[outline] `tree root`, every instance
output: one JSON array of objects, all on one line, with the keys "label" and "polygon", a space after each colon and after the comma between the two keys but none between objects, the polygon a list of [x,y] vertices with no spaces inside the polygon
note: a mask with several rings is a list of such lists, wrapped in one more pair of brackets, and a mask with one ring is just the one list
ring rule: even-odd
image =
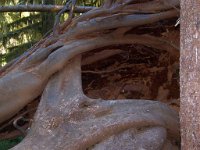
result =
[{"label": "tree root", "polygon": [[[168,0],[161,2],[156,1],[134,4],[132,0],[109,0],[102,7],[94,9],[81,16],[79,16],[60,26],[60,31],[58,35],[51,35],[40,42],[34,47],[4,68],[0,69],[0,123],[4,122],[12,117],[25,106],[39,96],[42,95],[41,101],[36,114],[31,130],[23,141],[13,149],[33,149],[37,150],[42,149],[68,149],[72,150],[85,149],[121,149],[120,146],[130,150],[132,146],[136,149],[146,148],[159,149],[169,149],[170,145],[175,150],[177,146],[174,142],[179,141],[179,123],[178,114],[171,109],[166,105],[159,102],[144,100],[108,100],[110,101],[89,98],[83,94],[81,78],[81,55],[86,52],[101,49],[118,45],[133,44],[140,44],[161,51],[168,52],[171,59],[169,64],[174,64],[179,58],[179,46],[175,45],[160,36],[141,34],[133,34],[136,27],[154,24],[160,21],[177,17],[178,11],[173,9],[178,6],[179,1],[173,0]],[[118,48],[97,59],[90,59],[89,62],[85,61],[86,64],[111,56],[120,52]],[[158,5],[150,7],[153,2]],[[143,9],[140,10],[141,5]]]},{"label": "tree root", "polygon": [[[150,146],[152,150],[163,148],[166,144],[170,144],[175,146],[174,143],[167,143],[169,140],[174,141],[179,141],[179,126],[178,115],[164,104],[157,102],[142,100],[125,100],[111,101],[92,99],[85,96],[82,91],[81,84],[80,56],[77,57],[72,59],[70,63],[61,71],[53,76],[48,83],[42,96],[42,99],[38,108],[31,130],[23,141],[13,149],[22,150],[33,148],[35,150],[44,149],[55,149],[53,150],[62,149],[79,150],[86,149],[99,149],[107,147],[110,149],[119,149],[125,147],[128,149],[132,149],[132,145],[135,149],[147,148]],[[117,143],[121,146],[117,148],[115,143]],[[128,144],[124,141],[130,140]]]}]

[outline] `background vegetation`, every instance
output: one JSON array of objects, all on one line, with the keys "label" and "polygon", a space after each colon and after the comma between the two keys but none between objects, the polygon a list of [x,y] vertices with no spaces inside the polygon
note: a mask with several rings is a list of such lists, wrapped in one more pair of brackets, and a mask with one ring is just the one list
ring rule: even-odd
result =
[{"label": "background vegetation", "polygon": [[[1,30],[0,37],[0,66],[4,65],[21,54],[42,38],[46,33],[50,33],[54,24],[55,17],[56,13],[49,13],[29,12],[18,12],[16,13],[10,12],[6,13],[0,13],[0,32]],[[36,4],[40,4],[65,5],[66,1],[67,0],[11,0],[1,0],[0,5],[7,5],[5,6],[14,5],[21,5]],[[103,0],[78,0],[77,3],[78,6],[100,6]],[[62,16],[61,21],[67,18],[67,13]],[[75,15],[79,15],[81,14],[77,14]]]}]

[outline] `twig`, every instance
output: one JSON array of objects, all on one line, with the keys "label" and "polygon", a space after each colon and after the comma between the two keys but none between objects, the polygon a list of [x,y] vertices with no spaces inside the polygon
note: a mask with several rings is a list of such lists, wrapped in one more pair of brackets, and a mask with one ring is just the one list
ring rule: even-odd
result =
[{"label": "twig", "polygon": [[121,69],[131,68],[137,65],[133,64],[131,65],[120,66],[118,67],[110,70],[100,71],[92,71],[90,70],[82,71],[82,73],[86,73],[99,74],[111,73],[117,71]]},{"label": "twig", "polygon": [[69,7],[71,0],[69,0],[66,4],[58,13],[55,18],[55,21],[53,29],[54,34],[55,34],[56,30],[57,27],[60,22],[60,17],[67,9],[70,10]]},{"label": "twig", "polygon": [[[16,129],[20,131],[22,134],[23,135],[25,136],[26,135],[26,131],[20,126],[18,124],[19,119],[20,120],[24,120],[25,118],[21,116],[18,117],[18,118],[14,120],[13,125]],[[25,121],[27,121],[26,119]]]},{"label": "twig", "polygon": [[[110,70],[100,71],[92,71],[90,70],[82,71],[82,73],[86,73],[99,74],[111,73],[117,71],[121,69],[125,69],[132,68],[138,66],[142,66],[139,64],[140,65],[133,64],[129,64],[131,65],[126,65],[120,66],[116,68]],[[165,68],[159,67],[157,71],[160,71],[164,69]],[[148,69],[151,73],[151,69],[155,70],[153,69],[155,68],[148,68]]]},{"label": "twig", "polygon": [[[75,8],[76,0],[69,0],[63,8],[64,9],[60,10],[56,16],[54,25],[53,29],[53,33],[55,36],[57,29],[57,28],[60,22],[60,16],[65,12],[67,11],[65,10],[70,10],[69,17],[67,21],[67,22],[73,18],[73,13]],[[70,5],[71,3],[71,8],[69,7]]]},{"label": "twig", "polygon": [[4,124],[0,127],[0,131],[1,131],[7,127],[7,126],[11,124],[18,118],[25,115],[30,112],[34,111],[38,108],[32,108],[34,109],[30,109],[26,111],[21,114],[20,114],[16,117],[12,119],[8,122]]}]

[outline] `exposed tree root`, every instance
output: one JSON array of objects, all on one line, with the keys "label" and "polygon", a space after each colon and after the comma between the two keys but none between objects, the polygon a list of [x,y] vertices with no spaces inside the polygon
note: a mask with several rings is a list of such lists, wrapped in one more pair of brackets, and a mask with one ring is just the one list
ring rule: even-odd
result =
[{"label": "exposed tree root", "polygon": [[[83,92],[82,88],[81,73],[81,54],[97,49],[97,52],[88,57],[84,57],[82,65],[88,65],[97,61],[122,53],[120,46],[129,44],[136,45],[144,45],[150,49],[154,49],[169,54],[169,60],[167,76],[167,83],[158,89],[158,99],[163,99],[163,88],[172,84],[173,70],[179,59],[179,45],[175,42],[169,40],[161,35],[143,33],[138,29],[142,33],[136,33],[136,28],[144,27],[167,19],[171,19],[178,16],[177,8],[179,3],[177,0],[168,0],[161,2],[156,1],[146,2],[136,4],[131,1],[122,0],[118,1],[111,0],[106,2],[102,7],[94,9],[59,26],[58,34],[51,35],[44,39],[29,51],[0,70],[0,123],[4,122],[12,117],[30,102],[42,95],[41,101],[39,106],[30,131],[22,143],[13,149],[33,149],[37,150],[42,149],[68,149],[72,150],[81,149],[121,149],[122,147],[126,149],[138,149],[151,147],[152,150],[161,149],[177,149],[176,141],[179,141],[179,121],[177,113],[166,105],[160,102],[144,100],[104,100],[88,98]],[[122,65],[116,68],[102,71],[85,71],[85,73],[93,73],[98,74],[115,72],[118,69],[130,68],[132,67],[136,69],[140,65],[135,64],[131,65]],[[150,72],[158,71],[163,69],[162,67],[158,68],[153,67],[146,69]],[[158,58],[162,64],[165,60],[165,56],[160,53]],[[99,53],[98,49],[104,50]],[[145,48],[141,52],[145,52]]]},{"label": "exposed tree root", "polygon": [[[120,148],[132,149],[133,148],[138,149],[151,147],[152,150],[159,149],[168,144],[172,146],[167,139],[171,138],[176,141],[179,137],[179,130],[178,115],[167,107],[167,106],[158,102],[135,100],[126,100],[110,101],[94,99],[91,99],[85,96],[82,91],[81,84],[80,56],[73,59],[64,69],[52,77],[48,83],[45,89],[37,112],[31,130],[24,141],[13,149],[24,149],[24,150],[32,148],[36,150],[45,149],[68,149],[72,150],[85,149],[99,149],[107,147],[115,150],[117,145],[113,144],[120,142]],[[134,137],[126,139],[131,143],[125,143],[127,134]],[[118,138],[113,138],[116,134]],[[39,139],[46,139],[44,140],[37,140]]]}]

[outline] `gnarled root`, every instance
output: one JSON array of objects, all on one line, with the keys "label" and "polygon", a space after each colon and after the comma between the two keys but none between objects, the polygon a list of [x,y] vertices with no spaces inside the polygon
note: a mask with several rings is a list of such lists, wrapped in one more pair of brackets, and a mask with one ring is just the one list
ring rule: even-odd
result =
[{"label": "gnarled root", "polygon": [[[84,95],[82,90],[80,62],[80,55],[85,52],[101,48],[101,49],[118,45],[131,44],[140,44],[155,49],[168,52],[171,64],[175,63],[179,57],[179,46],[175,45],[172,40],[169,42],[160,36],[150,35],[146,35],[146,32],[135,34],[133,29],[139,26],[143,26],[167,19],[177,17],[178,12],[176,8],[178,4],[178,0],[167,0],[160,2],[156,0],[149,2],[136,4],[129,0],[111,0],[106,2],[103,6],[90,11],[73,19],[69,23],[61,25],[58,35],[51,35],[39,43],[29,51],[0,70],[0,124],[13,116],[25,106],[37,97],[42,95],[40,104],[30,131],[24,140],[13,149],[20,150],[35,149],[33,150],[48,149],[56,150],[65,149],[75,150],[82,149],[150,149],[154,150],[161,149],[177,149],[176,141],[179,141],[179,125],[178,114],[172,110],[166,105],[159,102],[144,100],[111,100],[91,99]],[[87,64],[102,58],[105,58],[120,52],[119,48],[114,50],[117,52],[109,53],[97,59],[91,59],[82,64]]]},{"label": "gnarled root", "polygon": [[91,149],[97,150],[108,149],[149,149],[153,150],[168,149],[175,149],[177,148],[174,142],[179,141],[179,124],[178,115],[166,105],[159,102],[144,100],[108,100],[92,99],[85,96],[82,91],[81,82],[80,56],[75,57],[71,61],[64,69],[53,76],[48,83],[42,96],[42,99],[35,117],[31,130],[23,141],[13,149],[20,150],[35,149],[33,150],[47,149],[57,150],[64,149],[76,150]]},{"label": "gnarled root", "polygon": [[[165,40],[151,36],[143,35],[127,35],[128,31],[136,27],[156,22],[162,20],[175,17],[178,13],[177,10],[173,10],[178,4],[178,0],[170,0],[170,3],[166,0],[166,3],[162,3],[155,1],[156,7],[149,7],[152,3],[131,4],[131,1],[107,1],[104,6],[92,10],[81,16],[74,18],[69,25],[66,26],[59,35],[55,37],[51,35],[47,38],[43,40],[37,45],[4,68],[0,70],[0,123],[5,121],[10,118],[26,105],[40,95],[41,95],[48,80],[52,75],[63,68],[71,58],[81,53],[106,46],[121,44],[141,44],[158,49],[169,51],[174,60],[178,58],[179,53],[172,43],[167,43]],[[141,7],[144,9],[141,13],[146,10],[146,14],[134,14],[137,12],[141,11],[137,9]],[[152,14],[152,11],[159,12]]]}]

